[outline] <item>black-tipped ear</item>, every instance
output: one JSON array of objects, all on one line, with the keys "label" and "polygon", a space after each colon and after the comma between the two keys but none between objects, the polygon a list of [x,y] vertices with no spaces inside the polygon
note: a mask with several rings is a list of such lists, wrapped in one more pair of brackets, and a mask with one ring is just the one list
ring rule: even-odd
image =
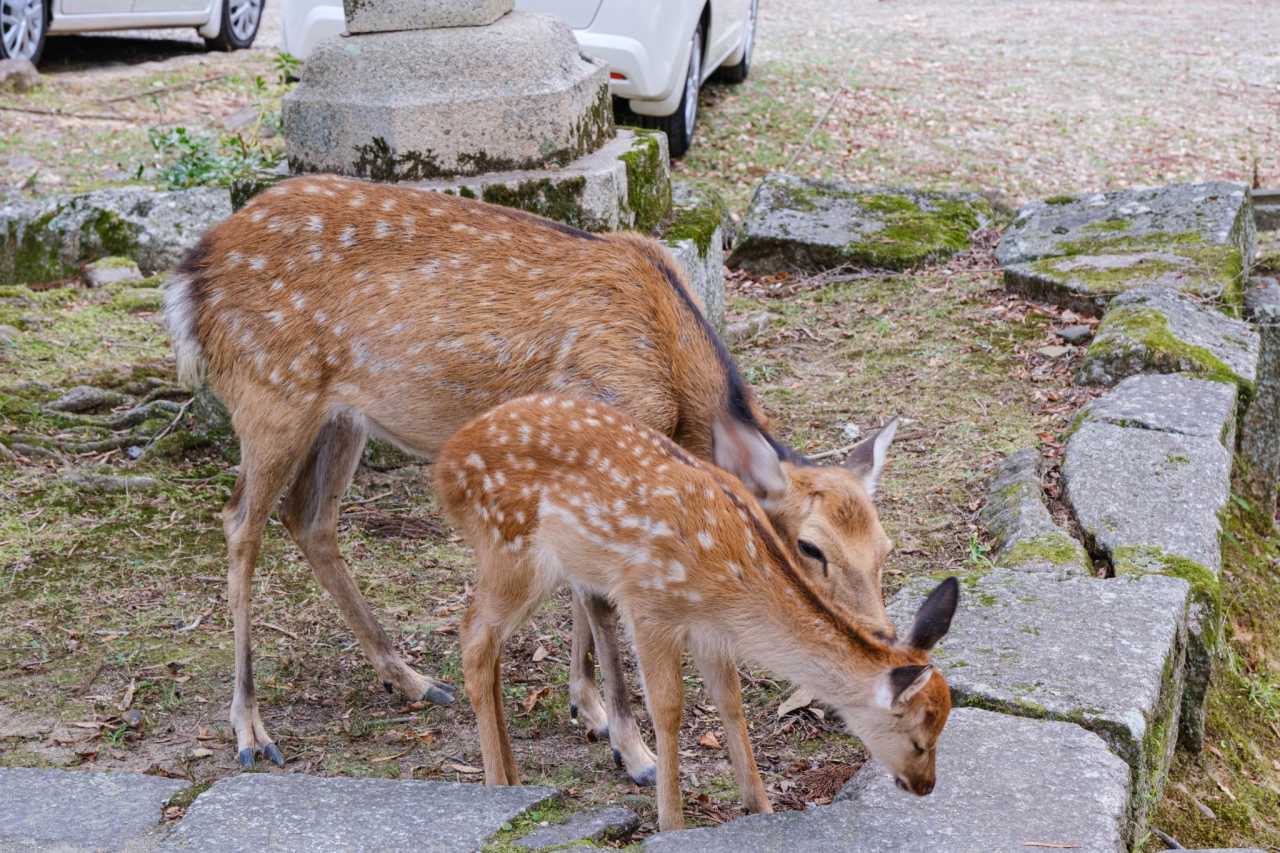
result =
[{"label": "black-tipped ear", "polygon": [[852,450],[843,465],[860,477],[869,496],[874,496],[880,475],[887,459],[887,453],[898,428],[898,418],[895,417],[873,435],[857,444]]},{"label": "black-tipped ear", "polygon": [[909,635],[908,645],[918,650],[929,651],[948,631],[959,600],[959,583],[956,577],[948,577],[933,590],[919,609]]},{"label": "black-tipped ear", "polygon": [[889,675],[893,705],[901,705],[907,702],[926,685],[932,674],[932,665],[909,665],[898,667],[890,671]]}]

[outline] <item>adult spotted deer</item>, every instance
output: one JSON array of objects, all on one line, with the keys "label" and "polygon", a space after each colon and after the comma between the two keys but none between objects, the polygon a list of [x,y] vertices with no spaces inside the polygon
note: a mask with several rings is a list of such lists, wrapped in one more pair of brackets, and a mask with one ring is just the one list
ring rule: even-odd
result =
[{"label": "adult spotted deer", "polygon": [[[568,582],[584,600],[613,602],[631,630],[657,740],[659,828],[666,830],[682,826],[678,771],[678,736],[683,702],[681,662],[688,648],[722,717],[737,782],[749,811],[771,811],[751,752],[735,661],[750,660],[810,690],[833,707],[905,789],[924,796],[934,787],[936,744],[950,710],[949,689],[926,653],[948,629],[958,601],[958,582],[948,578],[926,600],[905,643],[894,645],[874,633],[796,563],[743,483],[687,454],[667,438],[603,404],[550,394],[510,401],[465,425],[446,443],[435,465],[435,486],[447,514],[475,549],[478,567],[474,598],[461,626],[465,686],[477,716],[487,784],[518,784],[519,777],[504,719],[500,667],[501,646],[551,591]],[[616,654],[601,654],[606,681],[622,680]]]},{"label": "adult spotted deer", "polygon": [[[328,176],[284,181],[205,234],[165,288],[165,316],[175,347],[179,377],[190,386],[206,381],[227,407],[242,447],[239,476],[222,518],[229,551],[228,593],[235,631],[235,683],[230,715],[242,764],[251,765],[258,754],[283,762],[260,717],[252,675],[250,599],[252,576],[268,514],[283,494],[280,517],[323,587],[331,593],[383,684],[415,700],[452,702],[450,686],[412,670],[395,650],[350,576],[337,546],[337,510],[369,433],[429,459],[459,426],[490,407],[530,392],[557,391],[607,403],[740,478],[766,507],[786,548],[823,593],[853,604],[873,628],[892,636],[880,593],[880,567],[891,546],[870,500],[894,431],[891,425],[853,450],[845,466],[817,467],[770,437],[737,368],[705,320],[670,256],[657,242],[633,234],[595,235],[520,212],[444,194]],[[592,613],[605,614],[599,602],[576,601],[571,706],[592,731],[608,734],[637,782],[653,778],[653,755],[643,744],[611,725],[594,681]],[[625,686],[612,680],[610,708],[623,703]]]}]

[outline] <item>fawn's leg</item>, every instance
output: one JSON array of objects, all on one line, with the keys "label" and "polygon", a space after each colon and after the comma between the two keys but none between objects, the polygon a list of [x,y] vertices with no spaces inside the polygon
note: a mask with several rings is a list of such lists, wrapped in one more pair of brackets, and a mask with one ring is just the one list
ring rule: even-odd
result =
[{"label": "fawn's leg", "polygon": [[283,756],[266,731],[259,712],[253,678],[251,628],[252,577],[261,546],[262,537],[271,508],[293,474],[298,456],[317,429],[316,419],[305,414],[288,419],[272,415],[281,411],[279,407],[257,406],[250,409],[257,415],[243,417],[235,426],[241,442],[241,464],[238,478],[229,501],[221,513],[228,550],[228,603],[232,612],[235,652],[235,681],[229,718],[236,736],[238,759],[242,766],[251,767],[260,753],[277,765],[284,765]]},{"label": "fawn's leg", "polygon": [[499,737],[499,749],[508,785],[520,785],[520,780],[518,767],[515,760],[510,739],[504,704],[501,682],[501,663],[499,657],[494,660],[493,670],[493,699]]},{"label": "fawn's leg", "polygon": [[727,746],[744,805],[751,812],[771,813],[772,809],[757,768],[749,738],[749,732],[742,706],[739,674],[733,661],[713,653],[694,656],[706,686],[724,724]]},{"label": "fawn's leg", "polygon": [[656,757],[643,740],[633,713],[619,650],[617,625],[618,619],[617,612],[608,600],[596,595],[585,596],[584,605],[588,612],[603,675],[608,705],[608,731],[615,761],[620,767],[625,766],[628,776],[638,785],[654,785],[656,777]]},{"label": "fawn's leg", "polygon": [[679,775],[679,736],[683,707],[683,684],[681,674],[682,649],[672,637],[643,631],[636,625],[636,649],[644,681],[644,687],[650,715],[656,731],[657,749],[657,790],[659,829],[663,831],[679,829],[684,825]]},{"label": "fawn's leg", "polygon": [[486,609],[477,595],[462,622],[460,631],[465,687],[477,721],[486,785],[504,785],[512,783],[508,776],[503,744],[505,736],[501,699],[500,658],[502,639],[500,630],[485,614]]},{"label": "fawn's leg", "polygon": [[587,594],[574,588],[572,596],[573,630],[569,687],[571,720],[584,726],[589,740],[608,736],[609,732],[606,712],[594,679],[595,666],[592,655],[594,645],[590,618],[583,602],[583,596]]},{"label": "fawn's leg", "polygon": [[396,651],[351,576],[340,552],[336,531],[340,500],[350,484],[366,440],[366,429],[362,417],[343,413],[334,416],[323,426],[281,507],[282,520],[308,561],[317,580],[334,599],[381,681],[388,690],[396,688],[413,701],[424,699],[446,706],[454,701],[453,689],[447,684],[424,676],[410,668]]}]

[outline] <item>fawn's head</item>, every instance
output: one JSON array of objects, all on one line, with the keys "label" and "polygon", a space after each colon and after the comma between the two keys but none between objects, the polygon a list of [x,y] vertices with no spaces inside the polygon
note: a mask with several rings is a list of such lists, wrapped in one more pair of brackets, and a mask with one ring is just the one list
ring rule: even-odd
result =
[{"label": "fawn's head", "polygon": [[872,498],[898,424],[896,419],[854,447],[844,465],[814,466],[774,444],[755,426],[723,418],[714,427],[714,456],[716,464],[738,477],[758,499],[797,563],[809,576],[811,582],[833,600],[841,602],[889,640],[895,631],[885,611],[881,585],[883,565],[893,546],[882,527]]},{"label": "fawn's head", "polygon": [[840,709],[846,724],[864,743],[873,756],[892,773],[899,788],[921,796],[929,794],[935,785],[937,743],[951,710],[950,691],[945,679],[929,660],[928,652],[948,630],[958,602],[959,584],[953,576],[935,588],[919,609],[907,640],[892,648],[893,665],[878,674],[868,700]]}]

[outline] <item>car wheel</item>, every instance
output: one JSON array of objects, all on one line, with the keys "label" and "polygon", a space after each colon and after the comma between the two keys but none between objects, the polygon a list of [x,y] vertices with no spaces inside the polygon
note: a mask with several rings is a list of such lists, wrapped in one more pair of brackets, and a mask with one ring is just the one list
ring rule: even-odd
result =
[{"label": "car wheel", "polygon": [[259,28],[266,0],[222,0],[222,21],[218,37],[205,39],[206,46],[211,50],[229,51],[249,48],[253,43]]},{"label": "car wheel", "polygon": [[669,116],[650,116],[637,114],[625,108],[616,111],[618,122],[663,131],[668,137],[669,154],[673,159],[683,156],[691,145],[697,117],[702,68],[703,36],[702,24],[699,22],[691,40],[690,58],[682,96],[675,112]]},{"label": "car wheel", "polygon": [[48,16],[44,0],[0,0],[0,59],[27,59],[34,64],[39,61],[45,45]]},{"label": "car wheel", "polygon": [[742,58],[738,64],[731,66],[723,66],[716,72],[716,80],[733,84],[744,82],[749,74],[758,14],[758,0],[751,0],[749,13],[744,34]]}]

